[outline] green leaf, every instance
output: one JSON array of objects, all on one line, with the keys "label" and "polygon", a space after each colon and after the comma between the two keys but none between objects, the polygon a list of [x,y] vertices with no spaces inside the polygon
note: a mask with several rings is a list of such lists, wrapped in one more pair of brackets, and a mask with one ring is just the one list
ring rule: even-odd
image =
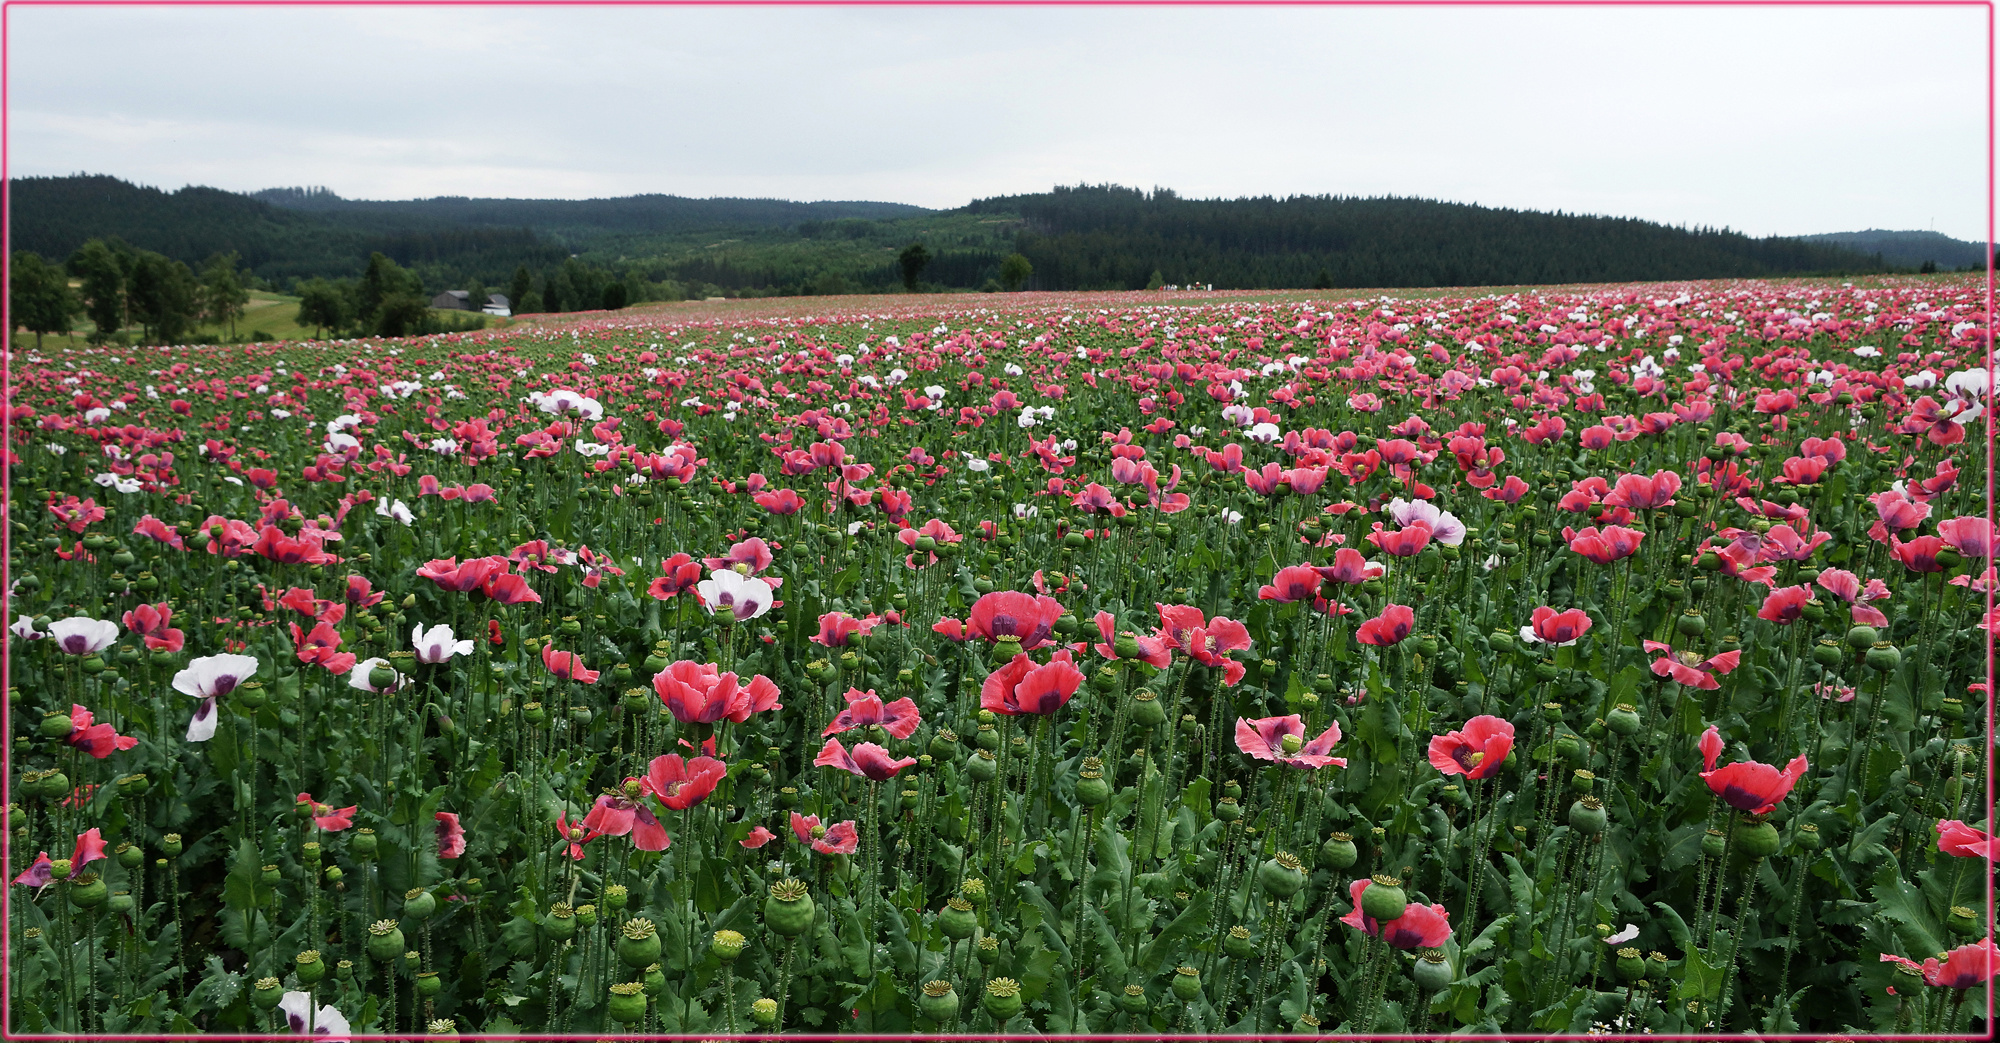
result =
[{"label": "green leaf", "polygon": [[1183,911],[1143,948],[1139,962],[1142,969],[1150,973],[1158,971],[1169,957],[1178,951],[1181,939],[1194,935],[1206,933],[1211,903],[1207,898],[1208,892],[1204,890],[1196,893]]}]

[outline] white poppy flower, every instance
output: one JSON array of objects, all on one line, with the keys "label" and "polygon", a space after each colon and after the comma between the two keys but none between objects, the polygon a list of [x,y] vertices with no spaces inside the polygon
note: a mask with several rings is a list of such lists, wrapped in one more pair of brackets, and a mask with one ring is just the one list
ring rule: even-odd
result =
[{"label": "white poppy flower", "polygon": [[228,694],[256,672],[260,664],[255,657],[239,654],[221,654],[193,659],[187,667],[176,673],[172,681],[174,689],[184,694],[201,700],[186,732],[186,742],[203,742],[213,737],[218,723],[217,699]]},{"label": "white poppy flower", "polygon": [[370,692],[385,691],[393,691],[405,686],[410,679],[400,673],[396,673],[393,681],[387,687],[380,689],[374,688],[369,681],[370,674],[377,666],[389,666],[389,661],[382,657],[373,657],[356,663],[349,674],[348,681],[350,687]]},{"label": "white poppy flower", "polygon": [[739,622],[757,618],[769,610],[772,600],[771,588],[761,580],[746,577],[732,570],[716,570],[711,572],[709,579],[697,583],[696,590],[703,607],[712,614],[725,609]]},{"label": "white poppy flower", "polygon": [[49,635],[65,653],[76,655],[87,655],[101,651],[115,641],[119,632],[119,624],[113,621],[78,616],[52,622],[49,628]]},{"label": "white poppy flower", "polygon": [[348,1020],[332,1005],[321,1005],[316,1012],[311,1010],[312,994],[302,991],[293,991],[284,993],[278,1008],[285,1013],[291,1034],[308,1034],[334,1041],[348,1040],[351,1030]]},{"label": "white poppy flower", "polygon": [[1635,925],[1627,923],[1623,930],[1604,939],[1607,945],[1616,946],[1623,945],[1635,939],[1639,933],[1639,928]]},{"label": "white poppy flower", "polygon": [[475,648],[472,640],[456,640],[449,624],[439,624],[426,630],[420,622],[413,629],[412,641],[418,661],[428,664],[443,663],[455,655],[470,655]]}]

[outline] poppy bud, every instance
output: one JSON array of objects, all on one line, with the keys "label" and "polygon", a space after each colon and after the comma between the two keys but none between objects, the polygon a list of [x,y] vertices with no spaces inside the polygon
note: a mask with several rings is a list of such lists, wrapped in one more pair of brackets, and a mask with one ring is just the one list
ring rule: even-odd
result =
[{"label": "poppy bud", "polygon": [[1224,950],[1230,957],[1237,959],[1247,959],[1256,952],[1256,946],[1247,927],[1239,925],[1229,929],[1224,940]]},{"label": "poppy bud", "polygon": [[1572,828],[1581,834],[1594,835],[1603,832],[1608,823],[1608,816],[1601,800],[1593,796],[1585,796],[1573,804],[1569,810],[1568,821]]},{"label": "poppy bud", "polygon": [[[613,1019],[625,1025],[631,1025],[642,1020],[646,1015],[647,1001],[643,982],[621,982],[609,986],[606,1010]],[[775,1018],[775,1003],[772,1003],[772,1014]],[[731,998],[725,998],[723,1002],[732,1002]],[[755,1017],[753,1004],[753,1021]]]},{"label": "poppy bud", "polygon": [[1412,978],[1425,993],[1434,993],[1450,984],[1455,977],[1443,949],[1432,947],[1423,950],[1412,968]]},{"label": "poppy bud", "polygon": [[1378,921],[1390,921],[1402,916],[1408,904],[1400,879],[1383,874],[1376,874],[1361,894],[1361,907],[1364,915]]},{"label": "poppy bud", "polygon": [[[379,962],[386,962],[394,959],[404,951],[405,939],[397,921],[392,919],[382,919],[370,925],[365,946],[368,955]],[[567,915],[567,906],[557,906]]]},{"label": "poppy bud", "polygon": [[1629,737],[1637,733],[1642,726],[1642,721],[1633,705],[1620,702],[1605,719],[1605,725],[1612,733],[1625,737]]},{"label": "poppy bud", "polygon": [[1171,989],[1175,997],[1185,1002],[1190,1002],[1199,996],[1201,991],[1201,983],[1198,969],[1191,966],[1179,966],[1171,983]]},{"label": "poppy bud", "polygon": [[1288,898],[1299,891],[1308,882],[1301,862],[1293,855],[1281,851],[1259,866],[1258,879],[1267,891],[1280,898]]},{"label": "poppy bud", "polygon": [[[789,938],[802,934],[810,927],[814,919],[815,905],[804,883],[793,879],[787,879],[774,884],[763,908],[766,925],[776,934]],[[654,945],[657,950],[657,937]]]},{"label": "poppy bud", "polygon": [[1897,669],[1901,661],[1900,651],[1889,641],[1876,641],[1864,655],[1864,662],[1870,668],[1880,672],[1886,673]]},{"label": "poppy bud", "polygon": [[937,922],[941,931],[946,937],[955,941],[970,937],[976,929],[977,919],[973,906],[962,897],[954,896],[947,901],[945,908],[939,912]]}]

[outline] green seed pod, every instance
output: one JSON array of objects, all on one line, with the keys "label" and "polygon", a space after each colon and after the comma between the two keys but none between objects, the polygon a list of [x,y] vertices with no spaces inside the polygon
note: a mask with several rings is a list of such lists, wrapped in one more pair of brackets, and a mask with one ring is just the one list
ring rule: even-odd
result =
[{"label": "green seed pod", "polygon": [[1858,651],[1865,651],[1874,645],[1880,638],[1878,632],[1874,627],[1863,624],[1857,624],[1849,629],[1845,636],[1845,644],[1851,649]]},{"label": "green seed pod", "polygon": [[1973,939],[1981,937],[1984,933],[1984,926],[1981,916],[1974,910],[1964,905],[1955,905],[1950,908],[1947,918],[1947,926],[1962,938]]},{"label": "green seed pod", "polygon": [[712,937],[711,948],[721,962],[731,963],[741,955],[746,945],[746,939],[740,932],[726,929],[715,932]]},{"label": "green seed pod", "polygon": [[66,739],[71,733],[73,729],[71,717],[65,713],[50,712],[44,715],[39,724],[38,731],[42,737],[50,739]]},{"label": "green seed pod", "polygon": [[[397,921],[392,919],[382,919],[370,925],[365,946],[368,955],[379,962],[389,962],[405,951],[405,939]],[[567,914],[567,907],[559,907]]]},{"label": "green seed pod", "polygon": [[121,866],[127,869],[137,869],[144,861],[144,853],[142,848],[131,844],[120,844],[115,852],[116,859]]},{"label": "green seed pod", "polygon": [[1295,856],[1281,851],[1260,865],[1258,872],[1258,881],[1267,891],[1280,898],[1289,898],[1303,888],[1307,880],[1302,864]]},{"label": "green seed pod", "polygon": [[413,888],[406,893],[404,901],[403,912],[404,916],[420,922],[426,919],[435,913],[437,906],[436,897],[424,888]]},{"label": "green seed pod", "polygon": [[782,937],[794,937],[803,933],[810,927],[814,919],[815,905],[804,883],[790,878],[773,885],[764,907],[764,917],[768,928]]},{"label": "green seed pod", "polygon": [[[613,1019],[624,1025],[630,1025],[638,1022],[644,1018],[647,1006],[647,998],[643,990],[643,982],[622,982],[611,985],[608,990],[607,1011]],[[724,1002],[733,1002],[726,998]]]},{"label": "green seed pod", "polygon": [[277,865],[264,865],[260,871],[260,882],[268,886],[274,886],[281,882],[282,876],[280,869]]},{"label": "green seed pod", "polygon": [[1425,994],[1432,994],[1444,988],[1454,980],[1455,976],[1443,950],[1439,948],[1427,948],[1422,950],[1411,972],[1413,980]]},{"label": "green seed pod", "polygon": [[1229,929],[1224,938],[1224,951],[1231,957],[1237,959],[1247,959],[1255,954],[1257,947],[1248,928],[1240,924]]},{"label": "green seed pod", "polygon": [[1216,801],[1215,817],[1225,822],[1234,822],[1241,817],[1243,810],[1236,798],[1225,796]]},{"label": "green seed pod", "polygon": [[956,733],[949,729],[940,729],[933,737],[928,746],[928,751],[938,762],[955,762],[962,749]]},{"label": "green seed pod", "polygon": [[919,1012],[925,1017],[940,1026],[950,1023],[957,1016],[960,1006],[959,998],[951,982],[942,980],[932,980],[921,986],[916,1002]]},{"label": "green seed pod", "polygon": [[1333,832],[1320,848],[1319,855],[1319,863],[1326,868],[1338,870],[1350,868],[1358,859],[1358,851],[1351,836],[1344,832]]},{"label": "green seed pod", "polygon": [[974,744],[978,749],[988,751],[996,751],[1000,748],[1001,740],[997,729],[992,723],[980,723],[976,728],[974,734]]},{"label": "green seed pod", "polygon": [[1793,835],[1793,844],[1797,849],[1807,852],[1816,852],[1822,848],[1822,840],[1818,826],[1812,823],[1801,823]]},{"label": "green seed pod", "polygon": [[70,796],[72,788],[70,778],[61,770],[53,770],[41,776],[41,787],[38,795],[47,800],[57,800]]},{"label": "green seed pod", "polygon": [[1541,705],[1540,711],[1543,719],[1551,723],[1560,722],[1564,715],[1564,706],[1558,702],[1546,702]]},{"label": "green seed pod", "polygon": [[267,976],[254,981],[250,997],[252,1005],[255,1009],[266,1013],[277,1008],[282,999],[284,991],[280,979]]},{"label": "green seed pod", "polygon": [[417,994],[426,998],[436,996],[441,990],[441,981],[437,971],[421,971],[416,975],[414,986]]},{"label": "green seed pod", "polygon": [[116,785],[120,795],[143,796],[150,790],[150,778],[144,774],[130,774],[117,778]]},{"label": "green seed pod", "polygon": [[1196,999],[1201,993],[1201,981],[1198,969],[1191,966],[1179,966],[1171,982],[1171,990],[1176,998],[1186,1003]]},{"label": "green seed pod", "polygon": [[989,969],[1000,959],[999,940],[995,935],[985,935],[978,940],[975,947],[975,955],[982,965]]},{"label": "green seed pod", "polygon": [[177,857],[183,852],[183,841],[181,835],[177,833],[170,833],[163,836],[162,841],[162,849],[168,857]]},{"label": "green seed pod", "polygon": [[1115,1002],[1120,1010],[1132,1015],[1144,1014],[1149,1005],[1144,986],[1136,984],[1128,984],[1116,998]]},{"label": "green seed pod", "polygon": [[1364,915],[1379,922],[1384,922],[1400,918],[1407,907],[1408,901],[1399,879],[1385,874],[1377,874],[1372,877],[1369,885],[1362,892],[1361,905]]},{"label": "green seed pod", "polygon": [[128,916],[135,910],[135,901],[129,890],[112,892],[106,904],[106,911],[115,915]]},{"label": "green seed pod", "polygon": [[1642,720],[1633,705],[1620,702],[1605,719],[1605,725],[1611,732],[1622,737],[1629,737],[1636,734],[1642,727]]},{"label": "green seed pod", "polygon": [[1735,843],[1747,854],[1753,858],[1764,858],[1776,853],[1780,845],[1780,838],[1774,825],[1760,818],[1754,819],[1746,819],[1743,825],[1739,827]]},{"label": "green seed pod", "polygon": [[1723,830],[1711,828],[1707,831],[1701,843],[1701,852],[1708,857],[1720,858],[1726,848],[1727,837]]},{"label": "green seed pod", "polygon": [[377,850],[379,839],[374,830],[364,827],[356,830],[350,839],[350,849],[357,858],[364,860],[371,860]]},{"label": "green seed pod", "polygon": [[[1000,977],[987,981],[982,999],[982,1006],[997,1022],[1002,1023],[1019,1014],[1023,1006],[1020,984],[1011,978]],[[1073,533],[1079,540],[1082,536]]]},{"label": "green seed pod", "polygon": [[998,771],[998,764],[991,751],[986,749],[980,749],[966,762],[967,775],[975,782],[986,782],[996,778]]},{"label": "green seed pod", "polygon": [[663,970],[659,964],[655,964],[643,969],[641,980],[646,996],[657,998],[665,989],[666,981]]},{"label": "green seed pod", "polygon": [[620,928],[620,936],[616,944],[617,953],[621,961],[633,969],[642,969],[658,960],[661,949],[661,941],[654,924],[647,918],[634,918],[626,921]]},{"label": "green seed pod", "polygon": [[1087,807],[1093,807],[1101,805],[1109,799],[1110,787],[1103,777],[1100,760],[1096,758],[1086,758],[1075,787],[1076,797],[1079,803]]},{"label": "green seed pod", "polygon": [[328,969],[318,950],[307,950],[295,955],[295,973],[300,983],[310,986],[323,979]]},{"label": "green seed pod", "polygon": [[955,941],[970,937],[977,927],[977,917],[972,905],[963,898],[955,896],[948,900],[945,907],[938,914],[938,925],[941,931],[946,937]]},{"label": "green seed pod", "polygon": [[79,908],[88,909],[103,905],[109,897],[108,885],[94,873],[84,873],[70,882],[68,890],[69,903]]},{"label": "green seed pod", "polygon": [[768,1028],[775,1024],[777,1013],[777,1005],[775,1000],[766,997],[754,1001],[749,1011],[752,1022],[762,1028]]},{"label": "green seed pod", "polygon": [[1871,669],[1885,673],[1893,671],[1899,667],[1901,660],[1901,652],[1889,641],[1876,641],[1864,655],[1864,662]]},{"label": "green seed pod", "polygon": [[990,895],[982,878],[968,878],[960,884],[960,896],[977,908],[982,908],[989,902]]},{"label": "green seed pod", "polygon": [[1608,823],[1608,816],[1601,800],[1593,796],[1586,796],[1572,804],[1568,814],[1568,820],[1571,828],[1583,834],[1594,835],[1603,832]]},{"label": "green seed pod", "polygon": [[1571,781],[1572,789],[1579,793],[1586,794],[1592,791],[1596,777],[1593,772],[1586,769],[1577,769],[1573,772]]},{"label": "green seed pod", "polygon": [[1496,630],[1489,637],[1489,645],[1496,654],[1513,653],[1517,647],[1515,635],[1503,630]]},{"label": "green seed pod", "polygon": [[544,934],[553,941],[565,941],[574,937],[579,927],[574,910],[565,903],[558,902],[553,904],[542,920],[540,926]]},{"label": "green seed pod", "polygon": [[1614,967],[1619,977],[1626,982],[1634,982],[1646,976],[1646,965],[1638,948],[1627,947],[1616,950]]},{"label": "green seed pod", "polygon": [[1156,694],[1148,689],[1139,689],[1131,694],[1131,719],[1140,726],[1150,728],[1165,723],[1167,716],[1166,710],[1159,702]]},{"label": "green seed pod", "polygon": [[1676,620],[1675,624],[1677,632],[1686,637],[1697,637],[1706,631],[1706,621],[1699,611],[1693,608],[1687,608]]}]

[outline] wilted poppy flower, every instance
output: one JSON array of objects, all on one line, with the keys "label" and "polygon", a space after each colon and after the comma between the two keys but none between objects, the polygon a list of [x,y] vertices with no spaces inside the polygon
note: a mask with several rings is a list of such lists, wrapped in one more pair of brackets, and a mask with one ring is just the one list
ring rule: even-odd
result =
[{"label": "wilted poppy flower", "polygon": [[1807,758],[1802,754],[1794,758],[1782,771],[1768,765],[1752,761],[1733,763],[1720,768],[1714,767],[1722,749],[1718,730],[1712,726],[1705,731],[1698,744],[1703,756],[1705,770],[1700,774],[1711,790],[1732,807],[1751,814],[1766,814],[1787,796],[1808,767]]},{"label": "wilted poppy flower", "polygon": [[466,850],[466,839],[457,813],[439,811],[434,814],[434,819],[437,823],[436,836],[439,859],[454,859],[463,856]]},{"label": "wilted poppy flower", "polygon": [[1409,635],[1414,625],[1414,613],[1410,606],[1391,604],[1386,606],[1381,615],[1362,623],[1356,632],[1356,639],[1363,644],[1378,646],[1386,646],[1398,643]]},{"label": "wilted poppy flower", "polygon": [[790,825],[795,837],[821,854],[853,854],[858,850],[859,840],[857,822],[850,820],[824,827],[817,815],[802,815],[795,811],[790,814]]},{"label": "wilted poppy flower", "polygon": [[1006,715],[1051,714],[1069,701],[1083,681],[1084,674],[1075,667],[1069,651],[1065,649],[1055,653],[1048,664],[1038,665],[1024,653],[1015,655],[1011,661],[989,674],[982,686],[980,702],[983,709]]},{"label": "wilted poppy flower", "polygon": [[125,628],[142,637],[147,648],[154,651],[180,652],[185,644],[183,631],[170,627],[172,609],[168,603],[163,602],[156,605],[142,604],[122,615]]},{"label": "wilted poppy flower", "polygon": [[588,829],[581,822],[571,823],[565,815],[559,815],[556,825],[561,840],[568,844],[568,855],[572,860],[581,861],[585,856],[584,845],[604,835],[602,832]]},{"label": "wilted poppy flower", "polygon": [[872,689],[864,692],[851,688],[843,695],[849,705],[833,719],[822,734],[823,737],[856,728],[878,725],[897,739],[907,739],[914,733],[920,722],[918,710],[912,698],[903,697],[885,705]]},{"label": "wilted poppy flower", "polygon": [[917,763],[915,758],[892,759],[887,750],[874,743],[858,743],[851,756],[837,739],[829,738],[814,762],[815,766],[834,767],[877,782],[892,778],[904,768]]},{"label": "wilted poppy flower", "polygon": [[974,604],[965,623],[970,635],[992,642],[1011,636],[1019,640],[1023,650],[1032,650],[1048,642],[1055,623],[1063,614],[1063,607],[1054,598],[1014,591],[996,591],[981,596]]},{"label": "wilted poppy flower", "polygon": [[1328,765],[1346,767],[1346,759],[1329,755],[1329,751],[1342,737],[1338,722],[1333,723],[1316,738],[1308,742],[1304,741],[1305,727],[1299,714],[1259,719],[1238,718],[1235,739],[1240,750],[1252,757],[1310,771]]},{"label": "wilted poppy flower", "polygon": [[751,850],[762,848],[777,836],[762,825],[753,827],[747,837],[738,843],[743,847]]},{"label": "wilted poppy flower", "polygon": [[1492,715],[1479,715],[1470,719],[1462,729],[1433,737],[1429,745],[1428,758],[1432,765],[1446,775],[1463,775],[1470,779],[1483,779],[1498,773],[1512,749],[1514,738],[1514,729],[1511,723]]},{"label": "wilted poppy flower", "polygon": [[1447,912],[1441,904],[1424,905],[1414,902],[1408,903],[1402,916],[1388,921],[1378,921],[1366,916],[1362,909],[1362,896],[1373,881],[1366,879],[1351,881],[1350,896],[1353,907],[1349,913],[1341,917],[1342,922],[1366,934],[1376,934],[1391,946],[1401,950],[1441,947],[1449,939],[1451,932]]},{"label": "wilted poppy flower", "polygon": [[73,704],[70,714],[71,732],[65,740],[69,745],[83,750],[96,759],[104,759],[113,752],[132,749],[137,746],[138,738],[116,734],[114,726],[108,723],[93,723],[93,712],[79,704]]},{"label": "wilted poppy flower", "polygon": [[684,810],[706,798],[727,773],[727,767],[721,760],[701,755],[685,762],[679,753],[655,757],[650,763],[647,775],[640,780],[641,790],[652,795],[669,809]]},{"label": "wilted poppy flower", "polygon": [[307,806],[317,828],[323,831],[341,831],[352,827],[354,814],[358,810],[358,806],[335,809],[328,805],[316,802],[310,793],[302,792],[297,795],[296,804]]},{"label": "wilted poppy flower", "polygon": [[1531,616],[1531,625],[1520,628],[1521,640],[1531,643],[1545,643],[1559,647],[1573,645],[1590,629],[1593,620],[1581,609],[1571,609],[1559,612],[1548,606],[1536,607]]},{"label": "wilted poppy flower", "polygon": [[2000,840],[1959,820],[1940,820],[1933,827],[1938,832],[1937,848],[1940,852],[1960,857],[1976,857],[2000,861]]},{"label": "wilted poppy flower", "polygon": [[[98,827],[94,827],[84,833],[77,835],[71,860],[71,871],[67,879],[73,880],[84,872],[88,863],[106,858],[105,845]],[[53,864],[47,853],[43,850],[27,870],[15,878],[13,884],[43,887],[53,881]]]},{"label": "wilted poppy flower", "polygon": [[1668,677],[1684,685],[1704,690],[1714,690],[1720,687],[1719,676],[1727,674],[1737,667],[1741,657],[1740,650],[1725,652],[1703,659],[1696,653],[1689,651],[1676,652],[1666,644],[1650,640],[1643,640],[1644,651],[1667,653],[1651,663],[1651,669],[1657,676]]},{"label": "wilted poppy flower", "polygon": [[675,718],[683,723],[713,723],[725,719],[738,723],[746,722],[752,713],[784,709],[777,699],[780,693],[774,683],[762,675],[755,675],[747,686],[739,686],[737,673],[721,673],[714,665],[681,659],[653,677],[655,692]]},{"label": "wilted poppy flower", "polygon": [[601,672],[588,669],[579,655],[573,652],[556,650],[553,645],[544,645],[541,655],[545,666],[556,678],[571,680],[584,684],[593,684],[599,679]]},{"label": "wilted poppy flower", "polygon": [[[644,851],[662,851],[670,847],[671,841],[664,827],[649,809],[619,793],[606,793],[599,795],[583,821],[584,828],[612,836],[631,835],[634,848]],[[699,796],[689,803],[700,800]]]}]

